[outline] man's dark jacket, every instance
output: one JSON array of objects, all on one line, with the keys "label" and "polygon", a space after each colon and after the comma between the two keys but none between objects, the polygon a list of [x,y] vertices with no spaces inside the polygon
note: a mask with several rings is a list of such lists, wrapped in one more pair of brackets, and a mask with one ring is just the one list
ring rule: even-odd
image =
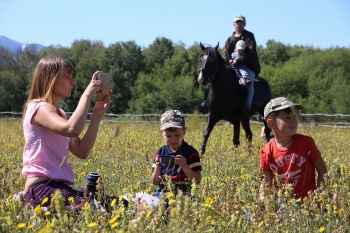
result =
[{"label": "man's dark jacket", "polygon": [[244,40],[247,46],[246,46],[245,50],[245,54],[244,58],[238,61],[238,65],[245,65],[251,70],[255,73],[255,74],[257,78],[260,72],[260,65],[256,49],[256,43],[254,35],[251,31],[244,30],[240,37],[235,37],[235,32],[226,40],[223,57],[228,65],[231,58],[231,55],[233,52],[235,48],[236,43],[240,40]]}]

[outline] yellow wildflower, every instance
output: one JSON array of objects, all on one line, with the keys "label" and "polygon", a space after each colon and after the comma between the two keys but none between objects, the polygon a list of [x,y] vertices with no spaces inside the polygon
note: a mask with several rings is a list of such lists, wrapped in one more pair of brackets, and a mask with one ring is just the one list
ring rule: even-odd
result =
[{"label": "yellow wildflower", "polygon": [[18,228],[22,228],[26,226],[26,223],[21,223],[17,224],[17,226]]},{"label": "yellow wildflower", "polygon": [[174,196],[175,195],[171,192],[169,192],[166,196],[167,200],[168,199]]},{"label": "yellow wildflower", "polygon": [[170,200],[168,204],[170,205],[176,202],[177,201],[173,199],[171,200]]},{"label": "yellow wildflower", "polygon": [[260,228],[263,224],[264,222],[262,220],[260,223],[259,221],[258,228]]},{"label": "yellow wildflower", "polygon": [[48,197],[46,197],[42,200],[41,204],[44,204],[49,200]]},{"label": "yellow wildflower", "polygon": [[116,222],[112,225],[110,226],[113,228],[114,228],[118,226],[119,224],[120,223]]},{"label": "yellow wildflower", "polygon": [[92,228],[96,226],[96,223],[94,222],[90,222],[90,223],[86,225],[90,228]]},{"label": "yellow wildflower", "polygon": [[111,203],[112,208],[116,203],[116,199],[114,198]]},{"label": "yellow wildflower", "polygon": [[152,212],[152,210],[149,210],[147,213],[146,218],[147,216],[147,218],[151,216]]},{"label": "yellow wildflower", "polygon": [[41,206],[40,204],[36,206],[34,210],[35,213],[37,214],[41,214],[42,211]]},{"label": "yellow wildflower", "polygon": [[119,215],[117,215],[115,216],[109,220],[109,223],[112,224],[116,222],[119,217]]},{"label": "yellow wildflower", "polygon": [[213,203],[213,199],[211,197],[207,197],[205,201],[206,204],[211,205]]}]

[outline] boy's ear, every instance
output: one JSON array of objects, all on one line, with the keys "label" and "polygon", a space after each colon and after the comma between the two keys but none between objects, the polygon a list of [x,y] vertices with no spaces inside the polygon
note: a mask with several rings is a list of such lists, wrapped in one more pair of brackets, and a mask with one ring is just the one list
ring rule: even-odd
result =
[{"label": "boy's ear", "polygon": [[271,119],[267,119],[266,121],[268,126],[271,128],[272,124],[273,124],[273,120]]}]

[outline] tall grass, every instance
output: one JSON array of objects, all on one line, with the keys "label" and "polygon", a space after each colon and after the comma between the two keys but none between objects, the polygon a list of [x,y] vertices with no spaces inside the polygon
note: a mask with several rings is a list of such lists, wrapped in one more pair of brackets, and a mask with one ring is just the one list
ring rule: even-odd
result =
[{"label": "tall grass", "polygon": [[[24,180],[21,176],[22,162],[22,153],[24,141],[20,120],[0,119],[0,154],[1,158],[0,175],[0,232],[170,232],[350,232],[350,168],[349,144],[350,138],[350,129],[338,129],[315,127],[300,127],[297,132],[312,136],[315,140],[327,165],[328,173],[324,187],[319,189],[303,202],[290,198],[288,189],[275,199],[270,190],[261,181],[261,172],[259,168],[259,151],[265,143],[259,138],[261,126],[256,124],[251,126],[254,134],[252,147],[248,148],[242,131],[240,148],[234,148],[232,144],[233,125],[220,124],[215,127],[208,142],[206,154],[201,158],[203,167],[202,183],[193,188],[194,201],[180,195],[171,197],[170,206],[166,211],[163,201],[157,211],[141,209],[135,212],[136,207],[132,204],[127,209],[117,205],[113,206],[113,212],[106,214],[98,210],[92,211],[88,205],[81,213],[68,213],[60,207],[62,199],[59,193],[54,196],[55,210],[46,212],[15,199],[15,194],[24,189]],[[159,129],[159,125],[154,123],[113,123],[103,122],[101,126],[95,146],[87,160],[80,160],[70,156],[70,163],[76,174],[76,188],[83,187],[87,174],[93,171],[101,174],[100,187],[107,194],[119,196],[124,194],[145,191],[151,194],[155,188],[150,181],[152,159],[157,149],[164,144]],[[185,140],[196,148],[199,148],[206,122],[193,117],[186,120],[188,129]]]}]

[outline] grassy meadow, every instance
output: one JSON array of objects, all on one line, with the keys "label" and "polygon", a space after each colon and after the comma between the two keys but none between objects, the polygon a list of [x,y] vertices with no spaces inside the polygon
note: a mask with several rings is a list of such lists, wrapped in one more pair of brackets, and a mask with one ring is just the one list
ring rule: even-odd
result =
[{"label": "grassy meadow", "polygon": [[[97,210],[91,211],[88,205],[81,213],[68,213],[60,207],[61,199],[58,194],[54,200],[54,210],[44,211],[39,207],[34,208],[27,204],[16,200],[14,195],[23,189],[25,180],[21,177],[22,161],[22,153],[24,141],[20,119],[8,119],[0,118],[0,154],[1,158],[0,169],[0,232],[209,232],[350,232],[350,155],[349,151],[350,129],[337,129],[322,127],[312,127],[300,126],[297,132],[314,137],[328,168],[328,175],[324,186],[303,201],[290,198],[290,188],[286,189],[284,193],[280,192],[276,200],[268,188],[259,181],[262,174],[259,168],[259,151],[265,143],[259,138],[261,124],[251,124],[254,136],[252,145],[249,149],[241,129],[241,146],[235,149],[232,144],[232,136],[233,126],[221,123],[215,127],[208,141],[206,152],[201,159],[203,168],[201,184],[194,186],[192,192],[196,198],[192,201],[182,195],[174,196],[169,195],[168,215],[164,216],[164,202],[162,201],[158,210],[152,211],[145,208],[137,209],[132,203],[127,209],[115,204],[111,213],[104,213]],[[164,143],[159,131],[159,123],[102,122],[95,146],[87,160],[79,160],[70,155],[70,163],[76,175],[76,188],[83,187],[87,174],[91,172],[100,172],[99,190],[107,194],[119,196],[125,193],[145,192],[152,193],[155,188],[150,181],[152,160],[155,152]],[[206,121],[197,117],[186,118],[188,130],[184,140],[199,150]]]}]

